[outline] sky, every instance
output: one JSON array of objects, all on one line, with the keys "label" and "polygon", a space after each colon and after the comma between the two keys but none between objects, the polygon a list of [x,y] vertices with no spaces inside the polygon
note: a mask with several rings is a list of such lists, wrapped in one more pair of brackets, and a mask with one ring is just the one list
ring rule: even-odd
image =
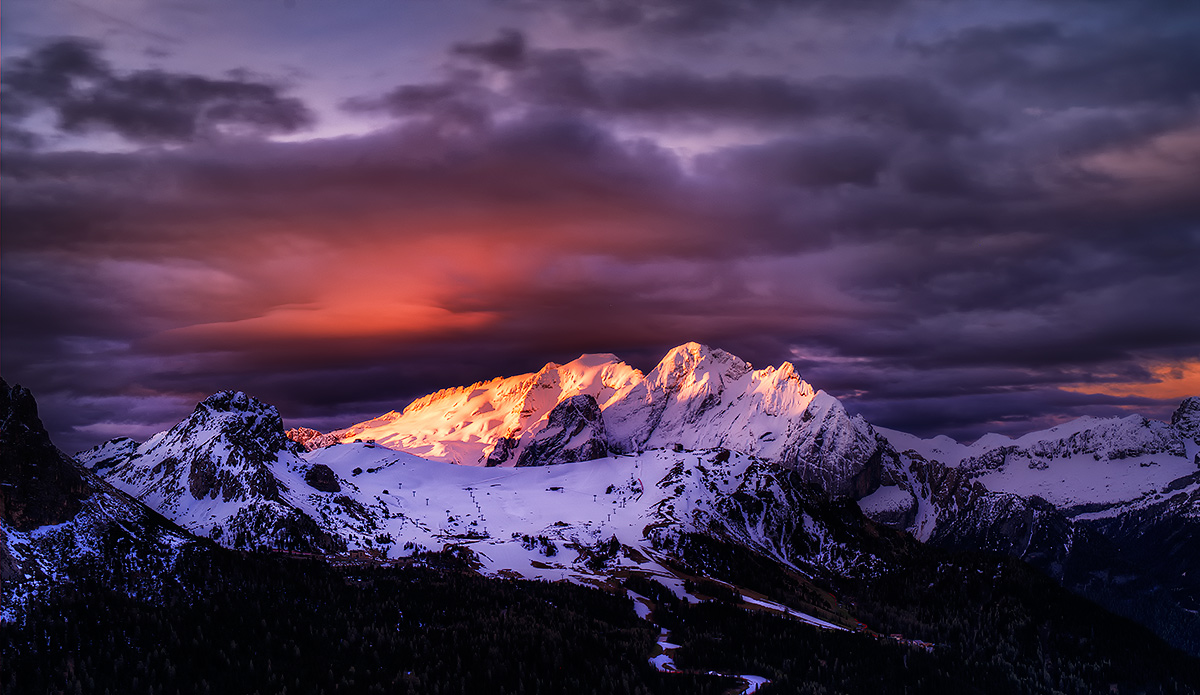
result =
[{"label": "sky", "polygon": [[333,430],[381,414],[439,388],[527,372],[589,352],[610,352],[647,372],[670,347],[692,340],[727,350],[760,367],[792,361],[805,379],[879,426],[970,441],[989,431],[1014,435],[1083,415],[1168,417],[1182,398],[1200,390],[1200,4],[1160,0],[1063,0],[1054,3],[899,0],[7,0],[0,9],[0,366],[5,380],[31,388],[59,448],[74,452],[116,436],[146,437],[186,417],[198,400],[220,389],[243,390],[277,406],[288,425]]}]

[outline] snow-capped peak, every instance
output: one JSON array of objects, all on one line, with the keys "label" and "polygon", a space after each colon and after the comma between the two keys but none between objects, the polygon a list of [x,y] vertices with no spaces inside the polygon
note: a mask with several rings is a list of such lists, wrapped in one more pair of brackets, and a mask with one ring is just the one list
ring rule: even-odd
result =
[{"label": "snow-capped peak", "polygon": [[[133,447],[129,441],[113,442],[78,455],[84,464],[98,470],[112,466],[105,476],[144,500],[150,492],[168,497],[179,497],[185,489],[190,497],[197,500],[222,498],[225,502],[278,498],[278,484],[265,465],[284,455],[293,457],[297,447],[285,436],[280,415],[275,408],[241,392],[221,391],[199,402],[191,415],[167,431],[156,435],[142,445]],[[155,461],[157,465],[147,466],[147,461]]]},{"label": "snow-capped peak", "polygon": [[182,438],[201,438],[222,437],[229,438],[234,445],[255,447],[265,454],[290,447],[282,426],[282,419],[276,408],[239,391],[220,391],[198,403],[192,414],[169,431],[164,440],[177,441]]},{"label": "snow-capped peak", "polygon": [[[324,436],[317,440],[324,444],[336,441],[373,440],[384,446],[432,459],[468,465],[484,465],[490,462],[514,465],[526,442],[545,426],[548,415],[563,400],[576,395],[591,395],[602,409],[643,378],[642,373],[609,354],[586,354],[565,364],[547,363],[539,372],[481,382],[464,387],[447,388],[417,399],[400,413],[394,412]],[[498,446],[506,449],[502,457],[495,456]]]},{"label": "snow-capped peak", "polygon": [[281,417],[275,408],[241,392],[221,391],[203,400],[185,420],[139,445],[129,440],[116,440],[78,455],[79,460],[117,487],[141,499],[147,505],[195,533],[231,546],[264,546],[308,550],[333,547],[338,543],[303,509],[312,490],[340,486],[336,479],[322,481],[298,455],[302,447],[285,437]]},{"label": "snow-capped peak", "polygon": [[[392,413],[316,439],[320,444],[360,439],[435,460],[471,465],[534,465],[526,450],[537,440],[536,452],[558,435],[543,430],[562,428],[549,423],[550,414],[564,401],[580,395],[593,398],[603,417],[587,427],[586,447],[569,446],[570,451],[602,452],[606,449],[596,437],[602,432],[609,450],[627,452],[678,445],[690,449],[723,447],[814,474],[812,479],[837,496],[865,494],[878,478],[879,449],[886,446],[863,420],[850,418],[836,398],[815,390],[798,376],[791,362],[759,370],[728,352],[692,342],[671,349],[647,376],[610,354],[584,355],[564,365],[550,363],[535,373],[477,383],[467,387],[445,389],[416,400],[401,413]],[[874,471],[858,480],[868,467]]]}]

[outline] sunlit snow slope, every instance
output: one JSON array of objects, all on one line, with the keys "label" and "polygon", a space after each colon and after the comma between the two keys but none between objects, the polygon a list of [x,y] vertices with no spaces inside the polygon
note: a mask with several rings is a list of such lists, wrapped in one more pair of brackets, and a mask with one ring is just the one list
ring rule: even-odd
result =
[{"label": "sunlit snow slope", "polygon": [[762,460],[718,449],[677,452],[668,448],[583,462],[533,468],[492,468],[457,466],[361,443],[349,443],[320,449],[305,455],[309,463],[329,466],[344,482],[343,493],[361,504],[358,522],[342,530],[352,545],[371,548],[388,557],[408,555],[416,547],[441,550],[446,544],[467,544],[477,553],[487,573],[556,578],[603,576],[622,566],[669,574],[658,560],[670,555],[681,533],[712,532],[808,573],[858,574],[876,569],[881,562],[860,548],[837,540],[825,521],[810,513],[811,499],[787,477],[792,473]]},{"label": "sunlit snow slope", "polygon": [[689,342],[671,350],[647,376],[611,355],[585,355],[565,365],[548,364],[539,372],[440,391],[417,400],[405,409],[319,437],[304,437],[310,449],[336,442],[367,441],[435,460],[471,465],[527,466],[525,452],[547,431],[554,408],[567,399],[580,395],[593,397],[600,410],[608,450],[627,453],[676,445],[686,448],[722,447],[766,459],[796,470],[834,496],[862,497],[878,486],[881,465],[891,450],[861,417],[850,417],[837,399],[813,388],[798,376],[790,363],[758,370],[728,352]]}]

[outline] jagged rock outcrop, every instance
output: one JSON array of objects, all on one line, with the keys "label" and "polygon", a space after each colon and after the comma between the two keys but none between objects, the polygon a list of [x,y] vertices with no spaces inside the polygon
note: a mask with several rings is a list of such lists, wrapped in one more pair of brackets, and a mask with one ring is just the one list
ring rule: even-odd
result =
[{"label": "jagged rock outcrop", "polygon": [[546,427],[538,432],[523,450],[516,465],[522,467],[592,460],[608,456],[607,435],[599,406],[592,395],[583,394],[568,397],[556,405],[548,414]]},{"label": "jagged rock outcrop", "polygon": [[512,459],[513,455],[519,444],[519,439],[512,437],[502,437],[497,439],[491,448],[486,453],[486,460],[485,465],[488,467],[498,466]]},{"label": "jagged rock outcrop", "polygon": [[[179,528],[78,465],[53,445],[38,415],[35,401],[29,390],[0,381],[0,610],[5,620],[14,618],[30,600],[44,601],[47,594],[77,576],[107,577],[147,577],[145,584],[152,585],[157,575],[168,572],[181,550],[198,545]],[[122,588],[134,593],[147,588],[133,581]]]},{"label": "jagged rock outcrop", "polygon": [[129,440],[115,440],[80,454],[81,461],[114,484],[187,529],[231,547],[267,547],[311,551],[331,550],[345,546],[343,541],[324,529],[297,505],[298,499],[279,476],[295,475],[294,488],[303,482],[301,471],[309,469],[297,455],[304,447],[286,437],[278,410],[241,392],[221,391],[200,402],[190,416],[166,432],[159,433],[141,445],[131,446]]},{"label": "jagged rock outcrop", "polygon": [[301,445],[307,452],[335,442],[331,441],[325,442],[325,435],[314,429],[303,427],[289,429],[285,432],[285,436],[289,439]]},{"label": "jagged rock outcrop", "polygon": [[82,507],[82,501],[92,494],[93,490],[75,464],[52,444],[38,414],[35,400],[29,391],[19,386],[11,387],[0,379],[0,519],[12,529],[26,531],[42,526],[61,523],[74,517]]},{"label": "jagged rock outcrop", "polygon": [[311,487],[317,490],[325,492],[341,492],[341,486],[335,473],[328,466],[321,464],[316,464],[307,469],[304,475],[305,482]]},{"label": "jagged rock outcrop", "polygon": [[1172,415],[1171,425],[1184,437],[1189,439],[1196,444],[1200,444],[1200,396],[1195,396],[1184,399]]}]

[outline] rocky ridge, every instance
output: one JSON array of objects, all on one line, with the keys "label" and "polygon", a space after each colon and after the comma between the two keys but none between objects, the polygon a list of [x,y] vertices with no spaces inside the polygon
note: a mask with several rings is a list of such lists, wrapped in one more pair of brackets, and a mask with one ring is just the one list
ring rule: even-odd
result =
[{"label": "rocky ridge", "polygon": [[[405,409],[326,435],[295,431],[294,438],[310,449],[361,439],[430,459],[470,465],[533,465],[601,457],[610,452],[627,453],[674,446],[695,449],[720,447],[763,458],[793,470],[835,498],[862,498],[880,485],[884,469],[895,464],[895,451],[860,417],[850,417],[837,399],[803,382],[790,363],[758,370],[728,352],[689,342],[669,351],[655,368],[645,375],[611,355],[585,355],[565,365],[548,364],[539,372],[440,391],[417,400]],[[563,426],[550,418],[562,404],[582,396],[594,400],[599,416],[588,415],[590,444],[563,455],[560,445],[545,446]],[[578,403],[577,412],[592,412]]]},{"label": "rocky ridge", "polygon": [[[268,547],[301,550],[329,550],[345,547],[337,534],[315,522],[306,494],[318,487],[334,488],[338,482],[320,474],[312,474],[309,465],[297,456],[304,449],[286,437],[278,410],[240,392],[222,391],[200,402],[190,416],[169,430],[158,434],[140,445],[128,440],[114,440],[78,455],[80,461],[112,483],[193,532],[232,547]],[[305,483],[306,474],[313,482]]]},{"label": "rocky ridge", "polygon": [[858,503],[867,515],[937,546],[958,550],[985,550],[1020,557],[1073,590],[1096,599],[1111,609],[1146,623],[1185,648],[1197,647],[1183,635],[1200,633],[1200,567],[1196,562],[1200,549],[1194,538],[1200,538],[1200,443],[1195,439],[1200,398],[1192,397],[1182,402],[1169,424],[1134,415],[1121,418],[1083,418],[1014,439],[989,434],[968,447],[944,438],[923,440],[898,432],[881,430],[902,453],[892,481]]},{"label": "rocky ridge", "polygon": [[38,415],[36,403],[28,390],[0,381],[0,579],[3,620],[16,619],[27,604],[75,577],[87,574],[103,578],[119,575],[130,578],[129,589],[151,591],[158,578],[167,575],[180,553],[197,545],[187,534],[155,512],[88,471],[54,447]]}]

